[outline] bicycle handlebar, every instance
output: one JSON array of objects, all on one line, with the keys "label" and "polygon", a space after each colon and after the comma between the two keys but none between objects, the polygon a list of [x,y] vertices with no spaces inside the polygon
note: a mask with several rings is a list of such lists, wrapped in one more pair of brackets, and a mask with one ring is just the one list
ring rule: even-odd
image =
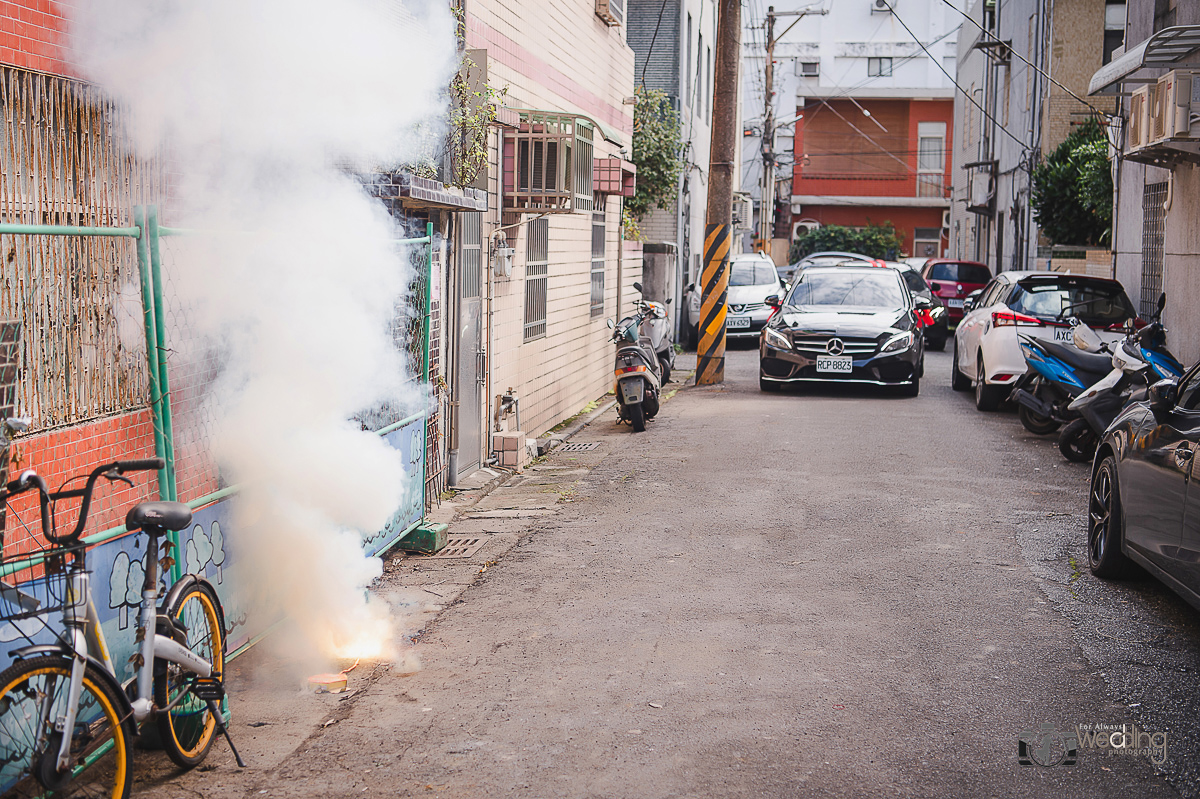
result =
[{"label": "bicycle handlebar", "polygon": [[[95,483],[102,476],[110,480],[117,480],[125,472],[158,470],[165,467],[165,460],[157,458],[117,461],[99,466],[91,471],[83,488],[50,492],[45,480],[33,470],[27,470],[5,487],[7,497],[16,495],[37,488],[39,495],[43,536],[52,544],[61,545],[75,543],[79,538],[86,524]],[[78,518],[75,528],[68,534],[56,535],[50,503],[56,500],[82,497]]]}]

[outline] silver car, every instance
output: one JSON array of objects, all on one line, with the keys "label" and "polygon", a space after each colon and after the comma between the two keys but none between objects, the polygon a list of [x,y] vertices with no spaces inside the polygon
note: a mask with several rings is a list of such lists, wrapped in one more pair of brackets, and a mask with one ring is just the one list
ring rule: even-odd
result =
[{"label": "silver car", "polygon": [[[757,338],[774,309],[765,304],[766,298],[773,295],[782,296],[786,287],[779,277],[774,264],[768,257],[757,253],[735,255],[731,259],[727,299],[726,334],[728,338]],[[684,306],[687,311],[683,326],[689,347],[695,348],[699,335],[701,292],[700,287],[693,283],[687,287]]]}]

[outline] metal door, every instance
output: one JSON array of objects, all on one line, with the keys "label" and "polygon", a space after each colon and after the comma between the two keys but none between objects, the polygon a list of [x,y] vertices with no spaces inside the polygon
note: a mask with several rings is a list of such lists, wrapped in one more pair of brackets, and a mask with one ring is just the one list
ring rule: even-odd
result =
[{"label": "metal door", "polygon": [[482,456],[483,394],[486,373],[482,337],[482,301],[483,257],[481,231],[482,213],[464,213],[458,215],[459,227],[458,267],[459,303],[457,318],[459,322],[457,341],[457,369],[455,390],[457,401],[455,421],[458,455],[456,479],[469,474],[479,468]]}]

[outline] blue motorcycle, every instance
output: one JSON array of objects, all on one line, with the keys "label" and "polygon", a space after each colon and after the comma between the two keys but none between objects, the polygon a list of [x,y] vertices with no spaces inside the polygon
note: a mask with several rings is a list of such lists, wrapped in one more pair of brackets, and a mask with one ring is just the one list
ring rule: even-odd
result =
[{"label": "blue motorcycle", "polygon": [[[1028,365],[1027,372],[1014,383],[1011,398],[1018,403],[1018,416],[1023,426],[1032,433],[1042,435],[1054,432],[1063,425],[1078,418],[1079,414],[1069,409],[1070,403],[1090,386],[1102,379],[1112,368],[1110,356],[1088,352],[1078,346],[1066,346],[1020,333],[1019,343]],[[1086,326],[1076,325],[1077,339],[1081,327],[1091,332]]]}]

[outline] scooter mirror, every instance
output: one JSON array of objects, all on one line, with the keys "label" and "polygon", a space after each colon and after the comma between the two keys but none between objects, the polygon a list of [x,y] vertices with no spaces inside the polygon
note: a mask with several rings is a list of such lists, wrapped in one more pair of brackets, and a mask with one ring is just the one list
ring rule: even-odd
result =
[{"label": "scooter mirror", "polygon": [[1087,352],[1093,353],[1097,353],[1101,351],[1103,342],[1095,332],[1085,324],[1077,323],[1073,329],[1073,340],[1076,347]]},{"label": "scooter mirror", "polygon": [[665,300],[665,304],[670,304],[673,302],[673,298],[668,298]]},{"label": "scooter mirror", "polygon": [[641,282],[635,282],[632,284],[634,289],[640,293],[644,292]]},{"label": "scooter mirror", "polygon": [[613,319],[609,318],[608,320],[607,318],[607,326],[611,331],[611,329],[615,329],[615,323]]},{"label": "scooter mirror", "polygon": [[1165,292],[1160,294],[1157,303],[1156,317],[1161,317],[1163,311],[1165,307],[1166,297]]}]

